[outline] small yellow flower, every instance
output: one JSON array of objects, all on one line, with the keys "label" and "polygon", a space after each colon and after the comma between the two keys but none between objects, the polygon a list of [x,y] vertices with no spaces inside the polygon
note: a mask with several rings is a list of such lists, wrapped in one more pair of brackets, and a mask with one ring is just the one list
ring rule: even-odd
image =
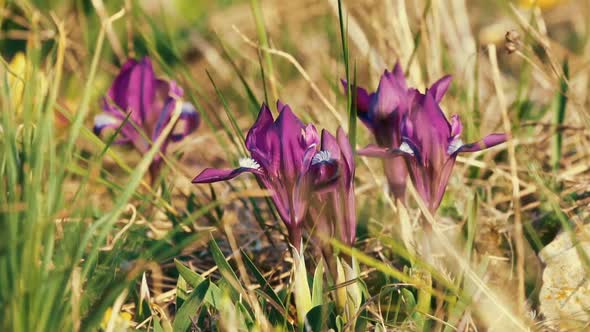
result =
[{"label": "small yellow flower", "polygon": [[563,3],[567,1],[568,0],[520,0],[520,5],[529,8],[536,5],[537,6],[542,9],[550,9],[561,3]]},{"label": "small yellow flower", "polygon": [[[119,330],[124,330],[129,326],[129,322],[133,321],[132,320],[132,315],[126,312],[120,312],[116,318],[115,319],[115,327]],[[113,312],[111,307],[109,307],[105,312],[101,323],[101,327],[103,330],[107,329],[110,319],[111,321],[112,314]]]},{"label": "small yellow flower", "polygon": [[19,112],[22,101],[24,89],[24,83],[27,65],[26,57],[22,52],[18,52],[13,58],[8,67],[9,71],[8,76],[8,81],[10,92],[10,96],[11,102],[16,111]]},{"label": "small yellow flower", "polygon": [[36,85],[34,92],[36,98],[42,97],[46,95],[48,86],[47,81],[43,72],[39,70],[34,73],[32,65],[28,60],[26,56],[23,52],[18,52],[13,58],[9,64],[7,77],[10,93],[11,106],[17,115],[22,112],[22,104],[25,85],[29,82],[34,82]]}]

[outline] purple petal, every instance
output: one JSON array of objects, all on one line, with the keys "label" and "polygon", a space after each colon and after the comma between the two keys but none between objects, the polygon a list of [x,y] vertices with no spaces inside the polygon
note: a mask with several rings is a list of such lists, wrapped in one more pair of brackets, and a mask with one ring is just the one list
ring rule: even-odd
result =
[{"label": "purple petal", "polygon": [[365,147],[357,151],[358,154],[364,156],[382,158],[386,158],[390,157],[389,149],[387,148],[378,146],[374,144],[370,144]]},{"label": "purple petal", "polygon": [[400,87],[394,80],[390,79],[390,75],[389,72],[385,71],[380,80],[379,85],[374,97],[371,101],[370,109],[372,114],[369,116],[375,119],[382,119],[386,118],[399,107],[406,95],[407,91],[400,89]]},{"label": "purple petal", "polygon": [[428,206],[430,211],[433,212],[438,208],[444,196],[450,175],[454,166],[455,161],[455,157],[453,156],[447,160],[447,161],[439,172],[438,178],[435,180],[434,187],[430,189],[433,190],[432,195],[426,202]]},{"label": "purple petal", "polygon": [[[369,108],[371,96],[367,91],[366,89],[357,86],[356,89],[356,108],[358,113],[367,113],[369,110]],[[347,80],[341,79],[341,83],[344,87],[344,91],[347,95],[348,91],[348,84]]]},{"label": "purple petal", "polygon": [[289,106],[290,105],[284,104],[281,100],[277,100],[276,104],[277,108],[277,110],[279,113],[283,111],[284,109],[288,109],[290,112],[291,110]]},{"label": "purple petal", "polygon": [[210,183],[229,180],[234,178],[243,173],[248,172],[260,175],[260,171],[253,168],[244,167],[240,167],[235,169],[223,169],[207,168],[204,170],[192,180],[192,183]]},{"label": "purple petal", "polygon": [[153,126],[149,126],[146,130],[152,130],[151,137],[152,141],[156,141],[166,126],[170,121],[176,105],[177,100],[171,97],[167,99],[167,100],[163,107],[157,112],[159,113],[153,112],[149,115],[157,115],[158,117]]},{"label": "purple petal", "polygon": [[495,133],[487,136],[483,139],[479,141],[472,143],[466,144],[462,146],[458,149],[458,152],[474,152],[489,148],[499,144],[503,143],[508,139],[506,134]]},{"label": "purple petal", "polygon": [[[109,113],[104,112],[95,116],[93,130],[94,134],[100,137],[102,134],[103,130],[107,129],[111,129],[116,130],[121,126],[123,120],[118,117],[114,116]],[[121,135],[124,137],[118,138],[113,142],[116,144],[125,144],[131,142],[130,138],[129,138],[124,135]],[[122,129],[123,131],[125,128],[125,126],[129,126],[128,122]],[[128,129],[135,130],[132,128],[126,128]]]},{"label": "purple petal", "polygon": [[137,123],[142,123],[145,119],[147,114],[152,106],[154,99],[156,84],[155,75],[149,57],[145,57],[139,62],[132,59],[125,63],[119,74],[115,79],[108,93],[111,100],[122,110],[132,112],[132,119]]},{"label": "purple petal", "polygon": [[406,151],[398,149],[394,149],[382,147],[372,144],[370,144],[365,147],[357,151],[358,154],[364,156],[380,158],[395,158],[395,157],[408,155],[409,156],[414,156]]},{"label": "purple petal", "polygon": [[339,127],[337,131],[337,139],[340,151],[350,174],[353,174],[355,169],[355,165],[352,147],[351,146],[348,137],[342,128],[343,127]]},{"label": "purple petal", "polygon": [[405,75],[400,63],[397,61],[392,72],[392,74],[395,79],[398,83],[400,87],[407,89],[407,85]]},{"label": "purple petal", "polygon": [[312,194],[312,187],[313,181],[312,172],[310,172],[313,158],[316,153],[315,147],[309,147],[304,153],[301,168],[293,187],[293,191],[291,197],[291,205],[293,208],[291,216],[291,227],[299,227],[300,224],[307,210],[310,195]]},{"label": "purple petal", "polygon": [[182,111],[173,132],[170,137],[172,141],[176,142],[181,140],[188,135],[195,131],[198,127],[200,123],[200,115],[192,104],[188,102],[184,102],[182,105]]},{"label": "purple petal", "polygon": [[390,192],[394,195],[395,198],[402,200],[404,199],[406,190],[406,185],[408,174],[405,158],[383,158],[383,164],[384,172],[386,176],[388,183]]},{"label": "purple petal", "polygon": [[452,137],[456,137],[461,135],[463,127],[459,117],[458,115],[453,115],[451,118],[451,132],[450,136]]},{"label": "purple petal", "polygon": [[[122,127],[120,131],[120,138],[115,139],[115,144],[124,144],[132,142],[141,153],[146,152],[149,148],[149,143],[138,130],[142,127],[135,121],[134,123],[133,114],[130,114],[128,120]],[[125,119],[126,116],[117,106],[109,104],[105,99],[103,106],[104,112],[95,119],[95,132],[97,135],[102,133],[102,130],[109,128],[113,129],[117,129]],[[112,119],[118,119],[118,123],[114,128],[115,123]],[[111,126],[105,126],[109,121]],[[112,118],[110,122],[107,118]]]},{"label": "purple petal", "polygon": [[422,162],[431,164],[436,168],[441,166],[446,161],[450,135],[451,131],[450,125],[435,100],[430,90],[426,94],[423,98],[423,103],[409,113],[402,128],[402,136],[414,144],[415,152],[420,152],[420,158]]},{"label": "purple petal", "polygon": [[324,151],[328,151],[331,156],[332,160],[333,159],[339,160],[340,158],[341,153],[340,148],[338,142],[334,136],[328,131],[325,129],[323,129],[321,135],[321,150]]},{"label": "purple petal", "polygon": [[119,119],[109,114],[105,113],[102,113],[95,116],[93,129],[94,133],[98,136],[100,136],[102,130],[109,128],[114,129],[118,128],[121,124],[121,119]]},{"label": "purple petal", "polygon": [[302,135],[300,136],[301,140],[301,144],[306,147],[316,146],[317,145],[319,141],[319,137],[316,129],[314,125],[312,124],[308,124],[302,132]]},{"label": "purple petal", "polygon": [[436,82],[431,86],[429,90],[432,91],[434,98],[437,103],[441,101],[449,87],[452,80],[452,77],[449,75],[443,77]]},{"label": "purple petal", "polygon": [[269,139],[273,140],[280,150],[280,153],[273,153],[272,157],[280,162],[280,166],[281,175],[287,183],[291,183],[296,179],[298,171],[301,169],[304,154],[308,147],[301,144],[301,136],[304,131],[305,127],[301,121],[295,115],[291,110],[288,105],[285,105],[279,115],[272,127],[272,134]]},{"label": "purple petal", "polygon": [[[269,140],[269,131],[273,124],[274,120],[271,112],[267,105],[263,103],[257,119],[256,121],[249,131],[246,138],[246,146],[253,158],[261,162],[266,168],[274,161],[270,153],[271,153],[273,142]],[[278,169],[278,165],[270,168]]]}]

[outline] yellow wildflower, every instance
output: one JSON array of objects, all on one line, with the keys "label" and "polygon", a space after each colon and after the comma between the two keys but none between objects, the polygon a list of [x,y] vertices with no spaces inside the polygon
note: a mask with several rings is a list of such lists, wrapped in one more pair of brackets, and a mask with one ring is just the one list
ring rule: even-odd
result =
[{"label": "yellow wildflower", "polygon": [[9,64],[7,77],[10,93],[9,95],[11,104],[13,109],[18,116],[22,111],[22,104],[25,84],[28,82],[35,82],[37,85],[35,91],[35,98],[42,98],[46,95],[48,86],[47,84],[47,80],[41,70],[34,72],[33,71],[32,65],[24,53],[18,52],[13,58]]},{"label": "yellow wildflower", "polygon": [[[119,312],[118,316],[116,317],[114,322],[116,331],[122,331],[126,330],[132,320],[132,315],[126,312]],[[107,329],[110,320],[113,312],[110,306],[105,312],[101,323],[101,327],[103,330]]]},{"label": "yellow wildflower", "polygon": [[521,6],[529,8],[536,5],[537,6],[542,9],[550,9],[558,5],[558,4],[566,2],[566,0],[519,0]]}]

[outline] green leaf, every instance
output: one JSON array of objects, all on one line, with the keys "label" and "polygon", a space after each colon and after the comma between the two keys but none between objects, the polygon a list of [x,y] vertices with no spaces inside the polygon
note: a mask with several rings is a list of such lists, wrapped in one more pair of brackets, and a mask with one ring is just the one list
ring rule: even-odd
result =
[{"label": "green leaf", "polygon": [[235,287],[237,291],[241,290],[241,286],[237,277],[237,276],[225,258],[219,247],[213,238],[209,243],[209,248],[215,262],[222,276],[226,279]]},{"label": "green leaf", "polygon": [[314,275],[312,293],[312,306],[318,306],[323,304],[323,277],[324,275],[323,260],[320,260],[315,270]]},{"label": "green leaf", "polygon": [[202,277],[198,274],[187,267],[175,258],[174,262],[177,269],[179,273],[186,282],[194,288],[198,287],[199,283],[200,284],[206,279]]},{"label": "green leaf", "polygon": [[[175,259],[175,264],[180,275],[191,287],[196,288],[206,279],[201,276],[187,267],[179,261]],[[211,283],[209,287],[209,291],[205,298],[205,301],[217,309],[217,305],[218,305],[222,295],[221,289],[215,284]]]},{"label": "green leaf", "polygon": [[334,314],[335,308],[334,302],[331,302],[324,305],[319,305],[314,307],[306,314],[305,321],[304,331],[309,331],[318,332],[325,331],[329,330],[332,326],[335,318]]},{"label": "green leaf", "polygon": [[155,316],[154,319],[154,332],[164,332],[164,330],[161,325],[160,323],[160,319],[159,318]]},{"label": "green leaf", "polygon": [[208,280],[205,280],[193,291],[187,300],[183,305],[178,311],[174,320],[173,325],[173,332],[184,332],[190,327],[192,323],[191,319],[196,313],[198,309],[201,305],[204,299],[208,292],[210,283]]},{"label": "green leaf", "polygon": [[553,138],[552,145],[553,151],[551,160],[554,172],[559,169],[562,153],[562,146],[563,136],[561,128],[564,122],[567,103],[568,99],[567,95],[568,91],[569,69],[568,59],[566,59],[563,64],[563,77],[561,77],[559,87],[560,90],[557,92],[556,101],[555,114],[554,118],[555,134]]},{"label": "green leaf", "polygon": [[176,297],[175,302],[176,308],[180,308],[189,296],[187,283],[184,278],[180,274],[177,281],[176,292]]},{"label": "green leaf", "polygon": [[405,310],[408,314],[409,315],[413,313],[415,309],[416,305],[416,301],[413,293],[409,290],[405,288],[401,289],[402,298]]},{"label": "green leaf", "polygon": [[282,308],[283,308],[284,310],[285,306],[279,297],[274,291],[271,286],[262,274],[251,260],[247,254],[242,251],[242,257],[246,267],[251,271],[260,287],[262,292],[263,292],[273,301]]}]

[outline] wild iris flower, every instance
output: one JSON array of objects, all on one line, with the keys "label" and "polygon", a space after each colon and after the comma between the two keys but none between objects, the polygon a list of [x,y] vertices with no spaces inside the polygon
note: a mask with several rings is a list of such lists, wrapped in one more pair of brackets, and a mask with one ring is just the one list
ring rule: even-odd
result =
[{"label": "wild iris flower", "polygon": [[448,86],[448,78],[447,83],[443,85],[434,85],[423,94],[414,89],[411,93],[411,107],[400,123],[401,140],[400,145],[389,149],[373,145],[369,146],[359,153],[366,155],[387,158],[394,158],[401,155],[405,160],[413,184],[431,212],[436,211],[442,199],[458,153],[473,152],[491,147],[506,141],[506,134],[492,134],[477,142],[468,144],[464,144],[460,137],[462,130],[462,123],[457,115],[452,116],[451,123],[447,120],[439,105],[441,99]]},{"label": "wild iris flower", "polygon": [[352,150],[347,136],[342,128],[338,128],[336,138],[326,130],[322,130],[321,141],[321,149],[311,162],[320,167],[320,178],[328,182],[330,178],[334,178],[333,182],[317,192],[310,212],[311,221],[318,230],[330,236],[334,236],[344,243],[353,246],[356,236],[356,217],[354,187],[355,164]]},{"label": "wild iris flower", "polygon": [[[378,146],[382,148],[397,148],[401,143],[402,138],[401,131],[401,121],[408,112],[412,104],[412,99],[414,94],[413,89],[408,88],[405,76],[400,64],[398,62],[391,73],[387,69],[381,77],[378,88],[375,92],[369,93],[362,87],[356,87],[356,105],[358,117],[373,134]],[[385,174],[388,180],[390,190],[397,199],[404,200],[408,170],[402,158],[383,158]],[[451,78],[447,76],[442,78],[430,88],[434,91],[438,91],[435,95],[439,102],[447,89]],[[343,81],[346,90],[348,85]]]},{"label": "wild iris flower", "polygon": [[[174,82],[156,78],[149,57],[144,57],[140,62],[130,59],[124,64],[103,101],[103,112],[95,117],[94,131],[98,136],[105,129],[109,128],[114,129],[119,128],[128,115],[129,119],[121,128],[121,137],[114,142],[120,144],[131,143],[141,153],[147,152],[169,122],[177,102],[182,102],[183,89]],[[169,143],[179,141],[192,132],[198,127],[201,118],[192,104],[185,102],[182,106],[182,112],[176,125],[161,147],[161,154],[164,155]],[[161,155],[157,154],[150,166],[150,171],[153,180],[158,174],[162,160]]]},{"label": "wild iris flower", "polygon": [[208,168],[204,170],[194,179],[192,183],[209,183],[228,180],[246,172],[253,173],[264,186],[271,191],[271,198],[281,218],[288,229],[290,242],[299,252],[302,239],[303,221],[308,209],[311,198],[313,192],[334,182],[337,177],[337,163],[332,161],[330,151],[318,151],[320,140],[316,129],[312,124],[305,125],[295,116],[290,107],[278,101],[277,106],[280,115],[274,119],[267,105],[263,104],[255,124],[250,129],[246,138],[246,146],[251,156],[239,160],[239,167],[235,169],[216,169]]}]

